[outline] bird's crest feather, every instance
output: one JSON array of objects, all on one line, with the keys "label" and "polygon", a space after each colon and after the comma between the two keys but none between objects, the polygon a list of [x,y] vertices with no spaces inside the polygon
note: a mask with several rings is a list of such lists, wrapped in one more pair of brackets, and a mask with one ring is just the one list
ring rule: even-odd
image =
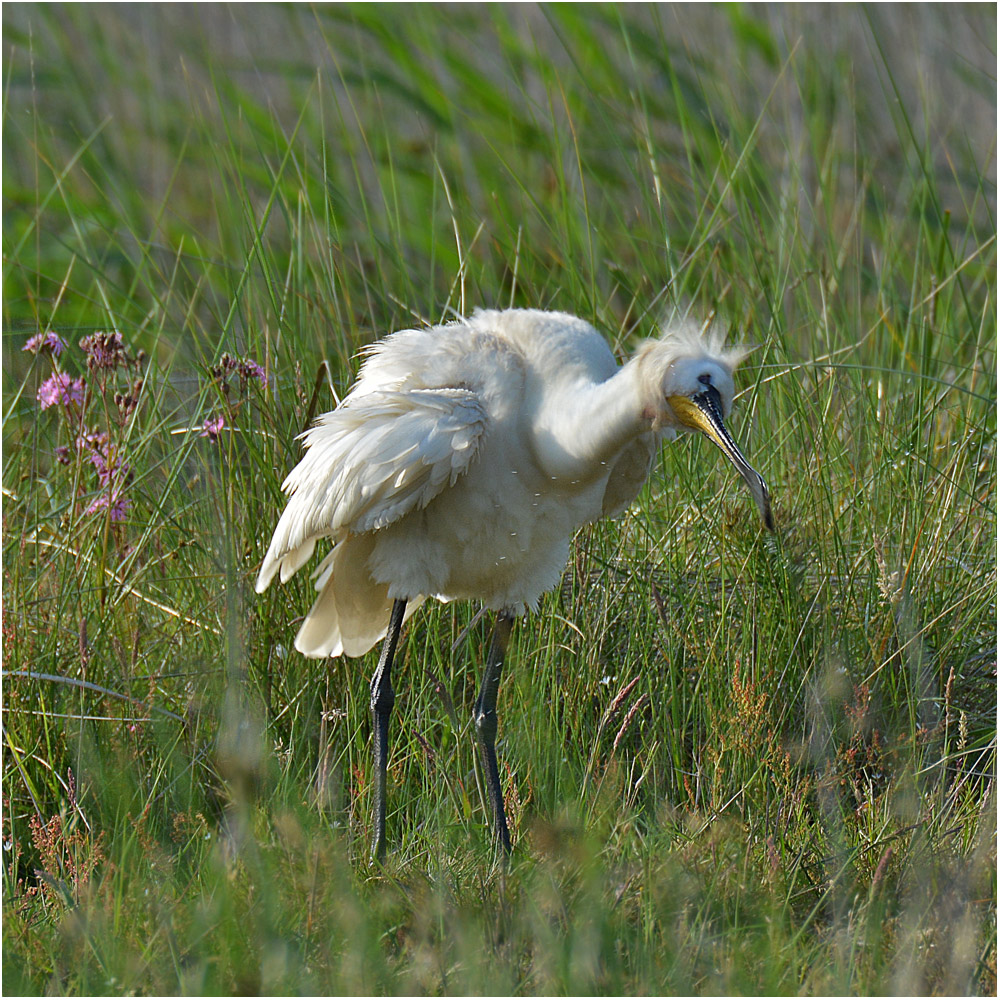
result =
[{"label": "bird's crest feather", "polygon": [[738,345],[726,346],[726,332],[720,324],[711,322],[700,324],[690,319],[671,320],[664,323],[658,341],[647,341],[647,343],[659,343],[672,347],[677,358],[690,357],[698,357],[706,354],[723,363],[731,370],[735,369],[747,356],[753,348],[748,346]]}]

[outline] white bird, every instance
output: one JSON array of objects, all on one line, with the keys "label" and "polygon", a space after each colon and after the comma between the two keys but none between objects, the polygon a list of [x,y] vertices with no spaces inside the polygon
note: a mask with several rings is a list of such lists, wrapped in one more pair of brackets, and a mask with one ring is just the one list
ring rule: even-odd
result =
[{"label": "white bird", "polygon": [[307,657],[360,656],[386,637],[371,685],[376,773],[373,858],[382,858],[385,848],[385,782],[389,715],[395,698],[389,677],[401,623],[427,598],[478,600],[498,614],[474,720],[498,840],[510,850],[495,752],[496,693],[513,618],[535,609],[541,595],[558,584],[568,558],[570,538],[577,528],[623,511],[637,497],[661,442],[684,431],[701,430],[723,450],[749,487],[766,526],[773,530],[768,490],[723,426],[734,396],[733,371],[746,352],[723,348],[719,335],[684,324],[642,344],[633,358],[620,367],[602,336],[585,321],[562,312],[476,310],[473,317],[445,325],[398,331],[370,347],[355,384],[337,409],[322,416],[302,435],[307,451],[282,485],[289,497],[260,570],[255,590],[263,592],[277,572],[283,583],[310,559],[318,539],[332,538],[333,546],[314,572],[318,596],[299,629],[294,646]]}]

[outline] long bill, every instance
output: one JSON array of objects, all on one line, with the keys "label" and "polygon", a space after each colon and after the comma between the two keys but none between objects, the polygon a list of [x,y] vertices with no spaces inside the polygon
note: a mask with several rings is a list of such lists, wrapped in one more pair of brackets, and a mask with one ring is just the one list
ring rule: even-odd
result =
[{"label": "long bill", "polygon": [[685,426],[701,431],[719,447],[734,466],[746,483],[758,507],[765,527],[771,531],[775,530],[768,488],[761,476],[750,465],[729,433],[723,422],[721,398],[713,386],[703,392],[690,396],[672,396],[668,400],[678,418]]}]

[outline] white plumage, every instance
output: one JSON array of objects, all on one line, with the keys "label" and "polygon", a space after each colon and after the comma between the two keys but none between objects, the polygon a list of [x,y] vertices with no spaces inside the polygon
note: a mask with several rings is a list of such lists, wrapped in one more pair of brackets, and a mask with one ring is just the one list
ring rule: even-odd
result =
[{"label": "white plumage", "polygon": [[471,318],[446,325],[394,333],[370,348],[354,386],[339,408],[322,416],[303,436],[307,452],[282,485],[289,497],[256,581],[260,593],[278,572],[283,583],[309,559],[318,540],[329,538],[334,546],[315,572],[318,595],[295,640],[296,649],[310,657],[361,655],[385,635],[394,600],[406,599],[408,616],[430,595],[441,600],[472,599],[512,616],[535,608],[541,594],[557,585],[566,562],[570,538],[578,527],[621,512],[639,492],[660,442],[684,430],[701,429],[721,446],[748,484],[769,527],[769,499],[762,479],[749,467],[721,424],[733,401],[733,371],[743,352],[723,349],[720,339],[685,326],[645,343],[628,363],[619,367],[604,339],[588,323],[567,314],[529,310],[477,311]]}]

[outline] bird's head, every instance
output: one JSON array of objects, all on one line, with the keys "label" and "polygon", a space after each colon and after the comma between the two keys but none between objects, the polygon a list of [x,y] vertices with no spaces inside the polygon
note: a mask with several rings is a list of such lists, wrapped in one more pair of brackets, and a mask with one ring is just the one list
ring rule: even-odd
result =
[{"label": "bird's head", "polygon": [[717,445],[735,467],[748,486],[768,530],[774,530],[769,491],[761,476],[751,467],[727,429],[724,422],[732,407],[735,389],[733,371],[748,353],[744,348],[724,348],[722,337],[714,330],[703,331],[685,326],[670,330],[659,340],[646,342],[638,353],[637,358],[648,401],[645,412],[655,429],[670,432],[700,431]]}]

